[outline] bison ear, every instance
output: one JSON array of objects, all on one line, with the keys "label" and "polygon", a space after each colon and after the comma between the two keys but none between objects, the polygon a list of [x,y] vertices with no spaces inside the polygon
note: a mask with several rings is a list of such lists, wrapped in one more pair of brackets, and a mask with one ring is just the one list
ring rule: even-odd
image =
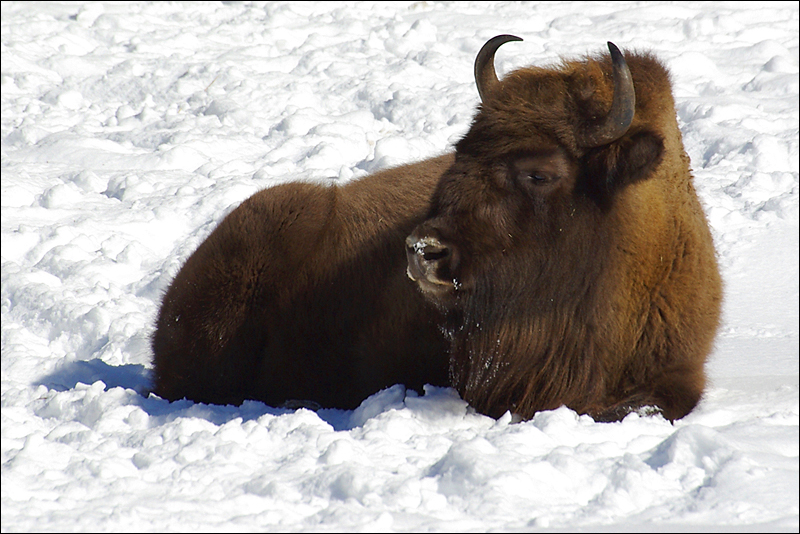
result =
[{"label": "bison ear", "polygon": [[627,135],[610,144],[590,150],[585,157],[586,180],[585,184],[591,196],[597,196],[597,200],[604,202],[609,201],[615,192],[628,185],[648,178],[659,164],[663,158],[664,145],[662,137],[652,131],[642,131]]}]

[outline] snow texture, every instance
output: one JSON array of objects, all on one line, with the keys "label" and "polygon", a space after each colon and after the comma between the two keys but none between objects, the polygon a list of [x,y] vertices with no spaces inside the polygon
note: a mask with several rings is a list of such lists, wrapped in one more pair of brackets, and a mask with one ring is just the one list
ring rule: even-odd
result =
[{"label": "snow texture", "polygon": [[[2,531],[482,531],[495,530],[794,531],[798,529],[798,2],[425,2],[370,3],[148,2],[126,3],[2,2]],[[724,323],[709,363],[710,385],[698,409],[673,425],[662,418],[631,415],[619,423],[600,424],[563,407],[520,423],[477,415],[451,389],[429,388],[422,397],[395,386],[375,394],[355,410],[284,410],[251,401],[239,407],[165,401],[149,394],[151,362],[149,340],[162,293],[185,260],[227,213],[256,191],[290,180],[347,182],[381,168],[444,153],[465,133],[478,102],[472,71],[475,54],[486,40],[504,32],[525,38],[498,51],[497,72],[605,50],[605,43],[654,51],[672,70],[678,117],[716,243],[725,283]]]}]

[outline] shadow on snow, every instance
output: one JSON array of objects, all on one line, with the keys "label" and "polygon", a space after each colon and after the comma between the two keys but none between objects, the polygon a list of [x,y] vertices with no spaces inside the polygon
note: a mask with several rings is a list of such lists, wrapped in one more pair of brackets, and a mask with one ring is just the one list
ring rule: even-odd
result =
[{"label": "shadow on snow", "polygon": [[[239,418],[244,422],[257,419],[265,415],[278,416],[295,413],[298,409],[272,407],[258,401],[245,401],[241,406],[227,405],[213,405],[193,402],[186,399],[170,402],[150,393],[151,382],[148,369],[140,364],[110,365],[97,358],[85,361],[79,360],[65,363],[49,374],[42,377],[33,384],[59,392],[64,392],[76,389],[79,384],[93,385],[99,381],[104,384],[103,391],[121,388],[129,392],[128,403],[137,405],[150,416],[159,419],[162,424],[181,417],[199,417],[218,426]],[[355,411],[331,408],[321,408],[315,411],[318,417],[337,431],[343,431],[362,426],[369,419],[392,409],[410,408],[416,411],[440,410],[461,412],[466,405],[451,388],[426,387],[425,395],[421,397],[401,385],[396,385],[370,395]]]}]

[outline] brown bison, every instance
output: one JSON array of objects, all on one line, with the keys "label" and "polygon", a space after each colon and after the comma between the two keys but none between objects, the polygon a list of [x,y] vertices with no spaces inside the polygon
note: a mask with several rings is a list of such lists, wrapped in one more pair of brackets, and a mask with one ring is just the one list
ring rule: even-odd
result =
[{"label": "brown bison", "polygon": [[705,382],[704,365],[720,321],[721,285],[711,235],[695,190],[676,119],[668,72],[651,54],[622,53],[609,42],[610,55],[565,62],[555,68],[521,68],[499,81],[492,66],[496,49],[514,36],[498,36],[486,43],[475,61],[475,76],[482,103],[472,125],[452,154],[376,174],[341,187],[291,183],[259,192],[233,211],[187,261],[166,293],[153,337],[155,392],[165,398],[228,404],[254,398],[276,406],[298,400],[325,407],[353,408],[368,395],[398,382],[419,390],[423,384],[451,385],[479,412],[496,417],[509,410],[523,418],[564,405],[600,420],[616,420],[635,410],[651,405],[672,420],[687,415],[701,398]]}]

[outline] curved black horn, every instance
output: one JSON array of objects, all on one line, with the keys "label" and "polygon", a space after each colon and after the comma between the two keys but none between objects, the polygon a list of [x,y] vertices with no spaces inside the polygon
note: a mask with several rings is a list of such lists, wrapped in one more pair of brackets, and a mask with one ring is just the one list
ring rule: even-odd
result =
[{"label": "curved black horn", "polygon": [[481,101],[483,101],[490,88],[499,83],[494,66],[494,56],[497,49],[503,44],[510,41],[522,41],[521,38],[511,35],[499,35],[486,42],[477,55],[474,68],[475,80]]},{"label": "curved black horn", "polygon": [[597,147],[613,142],[625,134],[632,123],[635,111],[635,92],[631,73],[621,52],[612,42],[607,43],[610,52],[613,66],[614,94],[611,109],[604,119],[583,131],[582,135],[578,135],[578,143],[584,147]]}]

